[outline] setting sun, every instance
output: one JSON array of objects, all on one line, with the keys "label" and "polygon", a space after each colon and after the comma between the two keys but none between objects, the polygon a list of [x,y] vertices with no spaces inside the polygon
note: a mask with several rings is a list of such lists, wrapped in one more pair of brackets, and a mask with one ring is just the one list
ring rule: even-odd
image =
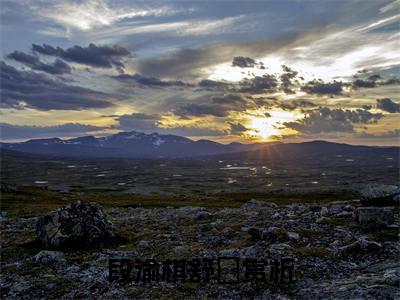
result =
[{"label": "setting sun", "polygon": [[254,135],[260,136],[263,139],[267,139],[273,135],[275,135],[279,133],[279,129],[274,128],[273,124],[271,124],[271,119],[269,118],[254,118],[251,122],[251,127],[254,131]]}]

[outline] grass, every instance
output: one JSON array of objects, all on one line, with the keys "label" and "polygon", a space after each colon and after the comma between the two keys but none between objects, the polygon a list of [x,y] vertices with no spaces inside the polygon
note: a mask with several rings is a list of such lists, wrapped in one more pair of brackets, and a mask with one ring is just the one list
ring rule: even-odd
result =
[{"label": "grass", "polygon": [[333,255],[327,248],[323,247],[302,247],[298,248],[294,248],[290,251],[295,255],[296,255],[304,257],[310,256],[317,257],[332,257]]},{"label": "grass", "polygon": [[192,195],[184,197],[177,195],[168,196],[164,195],[146,195],[126,194],[116,191],[87,191],[76,193],[62,193],[50,191],[39,187],[22,187],[18,192],[4,193],[1,194],[1,211],[6,212],[8,216],[28,217],[41,215],[56,208],[64,206],[72,202],[80,200],[84,202],[96,202],[107,208],[110,207],[163,207],[170,206],[174,207],[189,206],[202,206],[211,209],[215,209],[227,207],[233,208],[242,206],[244,202],[254,199],[270,201],[279,204],[308,203],[320,203],[332,201],[338,199],[338,195],[333,193],[319,193],[303,195],[304,194],[278,194],[256,193],[226,193],[209,196]]}]

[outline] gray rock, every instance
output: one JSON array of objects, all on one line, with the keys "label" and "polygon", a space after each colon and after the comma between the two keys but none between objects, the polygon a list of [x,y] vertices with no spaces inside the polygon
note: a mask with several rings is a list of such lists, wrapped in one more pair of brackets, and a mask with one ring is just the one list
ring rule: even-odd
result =
[{"label": "gray rock", "polygon": [[83,203],[77,202],[51,212],[38,219],[36,226],[36,231],[39,241],[46,247],[60,248],[65,247],[71,247],[75,248],[96,246],[110,243],[115,237],[112,229],[112,225],[107,219],[100,205],[96,203]]},{"label": "gray rock", "polygon": [[400,193],[400,188],[394,185],[374,184],[370,184],[360,191],[361,197],[361,203],[365,205],[378,206],[386,206],[395,205],[396,202]]},{"label": "gray rock", "polygon": [[320,214],[322,217],[327,216],[329,215],[329,211],[327,207],[322,207],[320,211]]},{"label": "gray rock", "polygon": [[299,234],[295,232],[290,232],[289,230],[288,235],[289,240],[294,240],[296,241],[300,239],[300,235]]},{"label": "gray rock", "polygon": [[34,260],[37,262],[46,263],[52,263],[61,264],[66,262],[65,257],[63,252],[59,251],[51,251],[43,250],[34,256]]},{"label": "gray rock", "polygon": [[244,205],[243,203],[243,208],[249,209],[260,208],[275,208],[279,206],[274,203],[265,201],[255,200],[254,199],[247,201]]},{"label": "gray rock", "polygon": [[339,249],[342,255],[346,255],[357,254],[361,252],[377,252],[381,250],[382,246],[381,244],[374,241],[370,241],[365,238],[360,238],[355,242],[351,244],[344,246]]},{"label": "gray rock", "polygon": [[357,221],[362,228],[369,229],[375,229],[385,227],[393,223],[394,221],[394,208],[390,207],[361,207],[356,209],[356,215]]},{"label": "gray rock", "polygon": [[281,241],[279,242],[287,241],[289,238],[289,236],[286,230],[282,228],[274,227],[269,227],[269,228],[263,231],[261,237],[262,240],[266,240],[272,242]]}]

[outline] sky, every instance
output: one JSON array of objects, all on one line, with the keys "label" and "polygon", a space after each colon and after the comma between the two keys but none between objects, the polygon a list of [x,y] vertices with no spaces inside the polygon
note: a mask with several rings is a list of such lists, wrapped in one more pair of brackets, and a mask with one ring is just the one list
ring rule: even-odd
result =
[{"label": "sky", "polygon": [[194,139],[208,139],[223,143],[236,142],[248,143],[273,141],[294,142],[317,140],[382,146],[400,145],[400,0],[313,1],[296,0],[264,1],[130,1],[0,0],[0,76],[0,136],[2,141],[22,141],[35,138],[68,138],[87,135],[102,136],[124,131],[182,135]]}]

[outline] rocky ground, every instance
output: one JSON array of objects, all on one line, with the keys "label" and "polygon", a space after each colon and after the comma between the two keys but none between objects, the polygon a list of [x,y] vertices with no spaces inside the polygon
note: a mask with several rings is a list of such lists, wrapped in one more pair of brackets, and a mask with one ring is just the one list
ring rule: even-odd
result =
[{"label": "rocky ground", "polygon": [[[115,208],[105,209],[106,217],[113,223],[110,228],[102,219],[100,229],[85,222],[91,218],[89,213],[85,210],[86,219],[79,219],[79,212],[67,217],[82,222],[65,224],[63,217],[71,211],[63,210],[44,218],[39,216],[23,218],[1,217],[1,275],[1,299],[74,298],[91,298],[114,299],[139,298],[240,299],[244,298],[265,299],[313,299],[324,298],[347,299],[400,299],[399,277],[400,273],[399,252],[399,223],[398,206],[374,207],[363,207],[363,203],[356,199],[351,201],[338,201],[325,204],[302,204],[280,205],[264,200],[249,200],[239,208],[210,209],[192,206],[155,208]],[[185,282],[145,284],[132,282],[108,281],[108,268],[109,258],[128,258],[134,261],[153,258],[159,262],[171,259],[217,258],[223,256],[236,257],[260,260],[275,258],[290,257],[294,259],[294,281],[290,283],[261,282],[253,280],[246,282],[242,279],[238,284],[198,283]],[[102,243],[84,245],[88,238],[100,233],[107,230],[107,238],[112,244]],[[73,234],[84,235],[82,243],[68,246],[62,242]],[[241,280],[245,272],[241,264],[240,274]],[[45,238],[46,232],[52,233]]]}]

